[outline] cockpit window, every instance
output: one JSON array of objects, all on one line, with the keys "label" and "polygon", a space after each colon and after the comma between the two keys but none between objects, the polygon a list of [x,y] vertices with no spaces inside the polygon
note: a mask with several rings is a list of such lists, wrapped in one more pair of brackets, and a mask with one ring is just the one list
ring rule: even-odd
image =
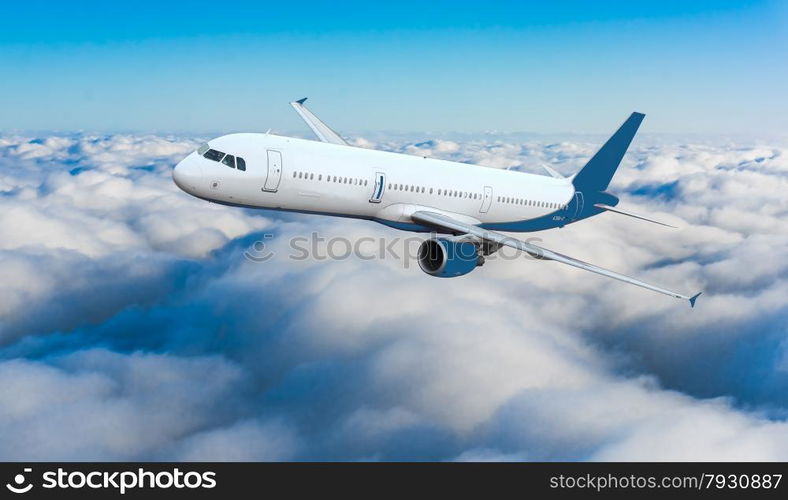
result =
[{"label": "cockpit window", "polygon": [[235,158],[233,155],[228,154],[223,158],[224,159],[220,162],[228,166],[231,168],[235,168]]},{"label": "cockpit window", "polygon": [[207,149],[209,150],[205,152],[203,156],[208,159],[214,161],[221,161],[221,160],[225,155],[225,153],[212,149]]},{"label": "cockpit window", "polygon": [[203,143],[197,150],[197,154],[201,156],[205,154],[205,152],[211,147],[207,144],[209,143]]},{"label": "cockpit window", "polygon": [[236,168],[242,171],[246,171],[246,164],[244,159],[240,157],[236,157],[231,154],[226,154],[220,151],[209,148],[207,144],[205,144],[198,149],[198,153],[205,148],[207,148],[200,154],[207,159],[219,162],[231,168]]}]

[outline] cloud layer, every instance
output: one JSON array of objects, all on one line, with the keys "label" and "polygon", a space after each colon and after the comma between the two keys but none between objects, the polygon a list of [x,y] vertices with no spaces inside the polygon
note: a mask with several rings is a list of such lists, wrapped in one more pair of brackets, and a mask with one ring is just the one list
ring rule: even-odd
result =
[{"label": "cloud layer", "polygon": [[[627,207],[683,227],[673,231],[610,214],[538,236],[546,247],[685,291],[706,291],[693,311],[680,302],[549,262],[497,259],[465,277],[438,281],[395,259],[292,260],[288,240],[296,236],[397,237],[409,236],[368,222],[234,209],[192,199],[171,184],[170,167],[200,142],[178,136],[77,135],[40,137],[0,136],[0,457],[7,460],[109,459],[150,460],[395,460],[788,460],[788,197],[788,147],[708,141],[695,144],[639,139],[611,186]],[[513,142],[487,137],[467,142],[441,140],[359,143],[402,152],[535,172],[545,163],[566,174],[576,171],[597,147],[587,142]],[[263,263],[243,258],[261,240],[276,256]]]}]

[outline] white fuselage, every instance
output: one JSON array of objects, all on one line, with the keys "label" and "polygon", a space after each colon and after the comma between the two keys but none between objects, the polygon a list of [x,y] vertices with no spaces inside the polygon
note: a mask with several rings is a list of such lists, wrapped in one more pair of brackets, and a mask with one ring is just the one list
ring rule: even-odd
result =
[{"label": "white fuselage", "polygon": [[[211,150],[243,158],[247,170],[242,171],[194,152],[177,165],[172,176],[181,189],[197,197],[225,204],[370,219],[405,229],[420,230],[410,219],[410,213],[427,208],[473,224],[501,224],[547,218],[553,228],[571,222],[573,208],[569,205],[576,191],[569,180],[467,164],[266,134],[243,133],[224,136],[208,141]],[[514,226],[503,230],[527,230]]]}]

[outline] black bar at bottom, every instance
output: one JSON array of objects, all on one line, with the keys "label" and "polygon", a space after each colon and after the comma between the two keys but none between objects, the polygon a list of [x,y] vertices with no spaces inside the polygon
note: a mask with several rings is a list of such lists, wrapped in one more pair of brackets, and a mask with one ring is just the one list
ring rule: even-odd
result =
[{"label": "black bar at bottom", "polygon": [[784,463],[0,463],[0,476],[6,497],[50,498],[226,498],[230,495],[243,497],[252,496],[330,495],[375,497],[379,495],[400,495],[406,498],[428,494],[492,497],[541,497],[662,498],[695,494],[705,497],[729,497],[745,495],[749,498],[772,496],[786,497],[788,465]]}]

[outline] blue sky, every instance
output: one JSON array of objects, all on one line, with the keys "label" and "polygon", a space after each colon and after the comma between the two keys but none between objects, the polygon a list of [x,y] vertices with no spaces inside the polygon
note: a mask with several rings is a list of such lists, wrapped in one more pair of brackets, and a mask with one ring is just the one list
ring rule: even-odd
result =
[{"label": "blue sky", "polygon": [[373,3],[155,2],[143,1],[110,6],[105,2],[84,1],[74,5],[53,2],[49,5],[19,3],[4,8],[5,17],[15,19],[13,27],[0,33],[0,57],[3,61],[0,130],[52,130],[222,132],[269,129],[289,131],[303,128],[286,102],[307,95],[314,110],[340,131],[512,131],[608,133],[632,110],[646,112],[645,132],[752,134],[788,134],[788,37],[786,8],[774,1],[619,2],[533,2],[398,2],[382,5]]}]

